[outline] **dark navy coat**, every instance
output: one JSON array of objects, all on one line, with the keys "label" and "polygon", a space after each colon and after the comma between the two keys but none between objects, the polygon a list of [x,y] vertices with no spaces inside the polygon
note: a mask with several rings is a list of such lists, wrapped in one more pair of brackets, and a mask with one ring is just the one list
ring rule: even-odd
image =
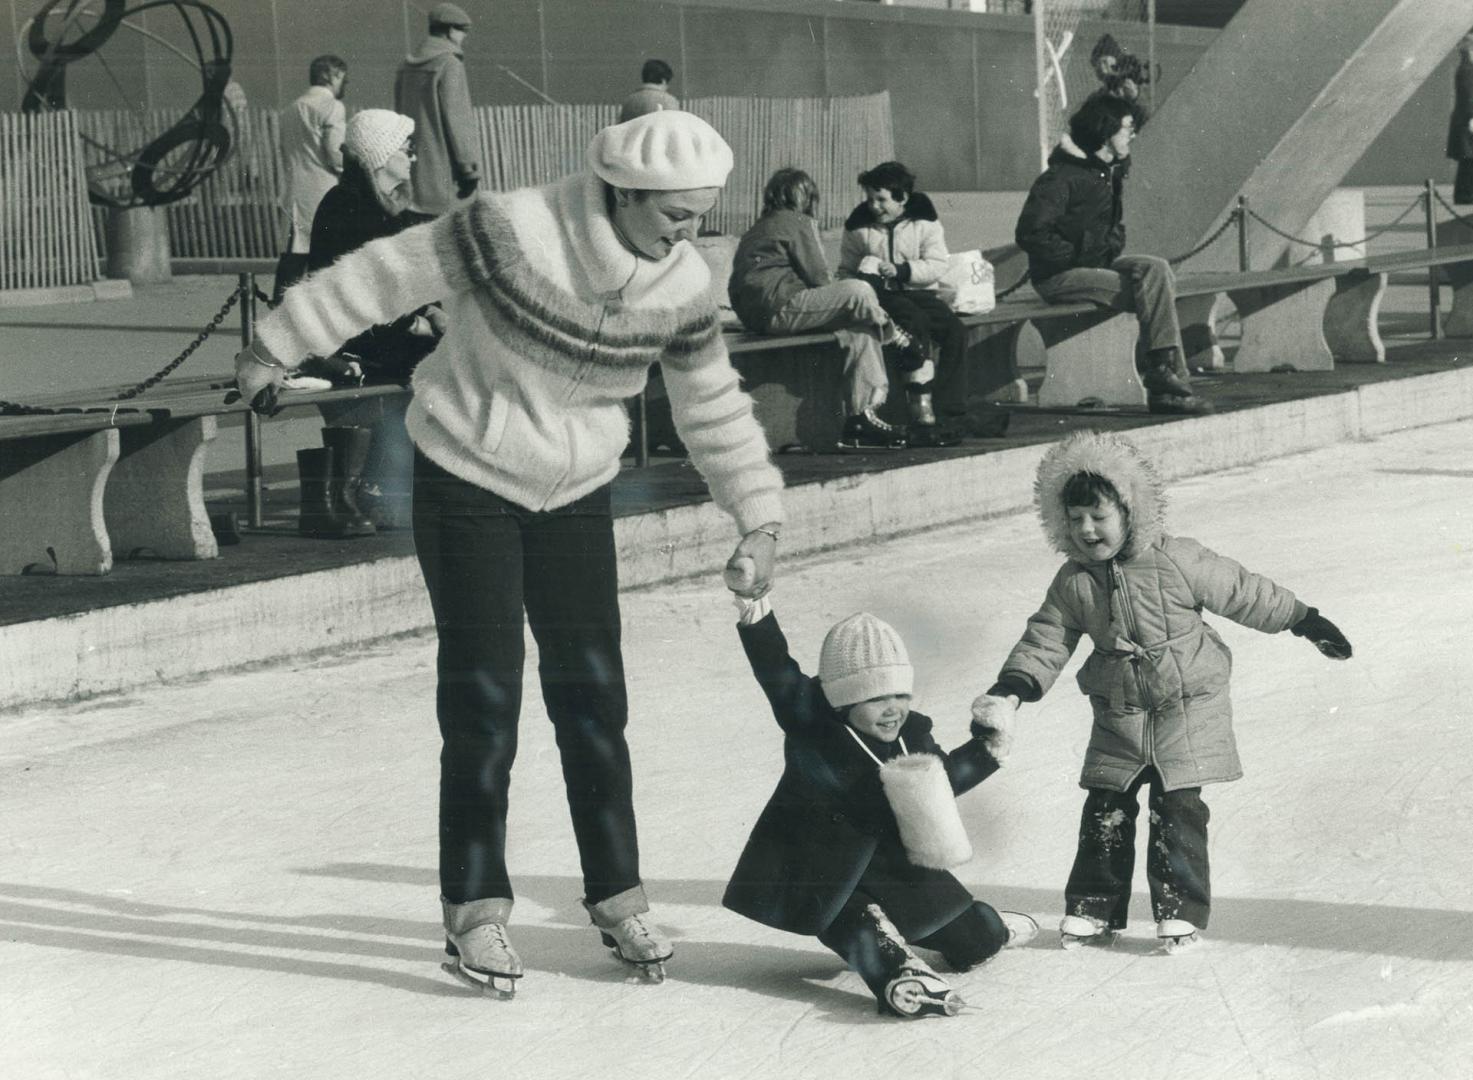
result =
[{"label": "dark navy coat", "polygon": [[[775,928],[805,935],[818,935],[830,924],[873,862],[895,878],[896,895],[905,897],[901,907],[885,909],[903,934],[913,938],[927,935],[958,916],[974,901],[968,890],[949,872],[916,867],[904,858],[897,824],[882,789],[876,763],[857,743],[839,713],[827,703],[818,680],[805,676],[791,656],[774,614],[738,629],[752,668],[784,733],[785,770],[751,833],[722,901],[728,909]],[[996,770],[999,764],[975,738],[947,755],[931,736],[932,720],[911,711],[896,742],[886,743],[855,732],[882,762],[901,754],[900,739],[911,753],[933,753],[943,759],[954,792],[966,792]],[[865,887],[874,883],[873,870]]]}]

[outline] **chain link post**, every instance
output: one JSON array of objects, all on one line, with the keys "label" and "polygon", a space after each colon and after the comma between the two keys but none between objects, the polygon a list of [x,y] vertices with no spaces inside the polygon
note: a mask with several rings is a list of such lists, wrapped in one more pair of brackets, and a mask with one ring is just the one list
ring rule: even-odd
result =
[{"label": "chain link post", "polygon": [[[1440,268],[1436,266],[1428,266],[1429,330],[1433,341],[1443,337],[1440,315],[1440,289],[1439,280]],[[1436,192],[1433,179],[1429,178],[1424,181],[1425,224],[1427,247],[1430,252],[1437,247],[1437,229],[1435,211]]]},{"label": "chain link post", "polygon": [[[260,416],[248,407],[245,418],[245,498],[249,527],[258,529],[263,526],[263,499],[262,432]],[[255,303],[255,278],[253,273],[240,273],[238,279],[241,316],[241,344],[243,349],[252,346]]]},{"label": "chain link post", "polygon": [[1248,243],[1248,201],[1246,196],[1240,194],[1237,199],[1236,215],[1238,227],[1238,259],[1240,272],[1247,272],[1249,268]]}]

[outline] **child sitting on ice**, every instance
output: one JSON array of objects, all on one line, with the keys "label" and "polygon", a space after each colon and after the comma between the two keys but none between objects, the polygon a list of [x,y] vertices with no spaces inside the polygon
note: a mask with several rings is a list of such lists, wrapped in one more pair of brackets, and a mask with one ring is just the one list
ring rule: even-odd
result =
[{"label": "child sitting on ice", "polygon": [[967,791],[996,770],[1011,738],[1006,729],[986,729],[948,755],[935,744],[931,719],[910,710],[913,673],[902,641],[891,627],[866,612],[850,616],[830,629],[822,648],[818,679],[807,677],[789,655],[786,641],[766,600],[738,600],[740,637],[754,672],[785,735],[785,770],[745,847],[722,901],[727,908],[777,929],[813,936],[846,960],[875,994],[880,1013],[903,1016],[954,1015],[964,1006],[956,992],[912,950],[909,943],[939,952],[955,971],[970,969],[1016,939],[1031,939],[1037,927],[1027,915],[998,911],[974,898],[947,868],[969,860],[972,852],[955,806],[955,795]]},{"label": "child sitting on ice", "polygon": [[1230,651],[1201,615],[1203,609],[1268,634],[1290,629],[1333,659],[1349,659],[1352,647],[1336,627],[1289,591],[1190,539],[1165,534],[1163,486],[1152,464],[1120,435],[1082,431],[1053,446],[1040,463],[1035,486],[1036,504],[1049,542],[1067,558],[991,689],[972,705],[977,730],[1008,729],[1019,701],[1036,702],[1052,685],[1085,633],[1095,648],[1077,675],[1078,686],[1090,699],[1095,718],[1080,781],[1087,792],[1060,931],[1066,949],[1091,940],[1108,943],[1126,925],[1134,863],[1139,789],[1149,785],[1149,840],[1146,869],[1157,932],[1169,952],[1194,942],[1210,916],[1207,813],[1200,786],[1242,776],[1232,728],[1229,697]]}]

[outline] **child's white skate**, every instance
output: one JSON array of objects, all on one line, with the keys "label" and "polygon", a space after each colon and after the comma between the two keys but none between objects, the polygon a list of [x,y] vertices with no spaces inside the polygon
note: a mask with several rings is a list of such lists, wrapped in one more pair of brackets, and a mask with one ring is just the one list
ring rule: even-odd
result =
[{"label": "child's white skate", "polygon": [[929,967],[919,964],[904,968],[886,985],[885,1002],[899,1016],[907,1018],[930,1016],[956,1016],[967,1006],[961,997]]},{"label": "child's white skate", "polygon": [[644,918],[647,908],[642,889],[637,887],[593,905],[583,902],[593,924],[599,929],[602,942],[619,959],[629,965],[641,981],[658,984],[665,980],[664,962],[673,955],[673,948],[668,938]]},{"label": "child's white skate", "polygon": [[1037,936],[1039,929],[1037,921],[1027,914],[1008,910],[1000,910],[998,913],[1008,931],[1008,937],[1002,948],[1020,948],[1025,946]]},{"label": "child's white skate", "polygon": [[1113,944],[1117,935],[1116,931],[1108,929],[1103,920],[1067,914],[1060,922],[1060,945],[1067,950],[1073,950],[1085,945],[1108,946]]},{"label": "child's white skate", "polygon": [[520,958],[509,941],[506,924],[513,903],[510,899],[492,898],[460,904],[443,903],[447,960],[442,963],[442,969],[483,993],[489,991],[501,1000],[511,1000],[524,970]]},{"label": "child's white skate", "polygon": [[1166,953],[1174,955],[1201,944],[1201,938],[1197,927],[1188,921],[1176,919],[1168,919],[1158,922],[1157,935]]}]

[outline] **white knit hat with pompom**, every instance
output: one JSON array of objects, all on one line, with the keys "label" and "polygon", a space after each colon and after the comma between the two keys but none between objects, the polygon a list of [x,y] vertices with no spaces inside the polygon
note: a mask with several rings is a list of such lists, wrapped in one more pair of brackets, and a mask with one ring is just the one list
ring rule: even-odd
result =
[{"label": "white knit hat with pompom", "polygon": [[678,110],[660,110],[599,130],[590,144],[586,158],[595,174],[614,187],[639,190],[683,190],[723,186],[733,166],[733,153],[723,138],[709,123],[691,113]]},{"label": "white knit hat with pompom", "polygon": [[416,125],[411,118],[387,109],[365,109],[357,112],[348,120],[343,149],[371,172],[383,167],[393,153],[401,149],[406,140],[412,136]]},{"label": "white knit hat with pompom", "polygon": [[868,613],[860,612],[843,619],[829,630],[822,646],[819,667],[821,686],[830,705],[840,708],[877,697],[912,693],[913,669],[903,642],[897,632],[885,622]]}]

